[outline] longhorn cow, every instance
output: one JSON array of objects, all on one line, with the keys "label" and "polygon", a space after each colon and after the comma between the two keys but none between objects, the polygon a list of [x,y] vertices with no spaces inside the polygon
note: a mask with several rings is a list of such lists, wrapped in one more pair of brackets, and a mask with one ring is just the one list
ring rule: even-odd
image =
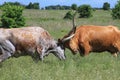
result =
[{"label": "longhorn cow", "polygon": [[82,57],[83,56],[87,55],[91,52],[100,52],[107,51],[114,55],[115,56],[117,56],[117,54],[120,50],[120,32],[118,28],[114,26],[102,26],[88,25],[84,25],[77,27],[76,27],[74,23],[74,18],[73,21],[73,29],[65,36],[63,38],[58,40],[61,45],[65,47],[63,48],[67,48],[70,49],[73,54],[76,54],[78,51]]},{"label": "longhorn cow", "polygon": [[47,54],[52,53],[60,59],[65,59],[64,50],[64,49],[56,43],[58,42],[54,40],[47,31],[40,27],[24,27],[22,28],[14,28],[8,29],[0,28],[0,54],[1,52],[0,58],[0,62],[4,61],[6,59],[15,54],[21,53],[22,54],[26,53],[31,54],[33,55],[35,52],[39,54],[41,60],[43,60],[44,56],[49,55]]}]

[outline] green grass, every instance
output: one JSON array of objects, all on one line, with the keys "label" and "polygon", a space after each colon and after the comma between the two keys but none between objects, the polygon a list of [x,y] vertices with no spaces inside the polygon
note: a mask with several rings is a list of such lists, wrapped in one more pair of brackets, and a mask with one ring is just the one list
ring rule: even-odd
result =
[{"label": "green grass", "polygon": [[[106,52],[100,53],[92,53],[89,55],[85,57],[80,57],[79,53],[76,55],[72,55],[72,53],[67,49],[65,53],[66,53],[67,58],[65,61],[61,61],[51,54],[43,60],[45,61],[44,62],[38,61],[39,62],[34,62],[33,59],[29,56],[21,56],[17,58],[13,57],[8,59],[2,63],[0,63],[0,80],[120,80],[120,57],[116,58],[111,55],[111,54]],[[67,34],[72,27],[72,21],[70,20],[63,20],[63,18],[67,11],[63,10],[49,10],[51,11],[43,10],[25,10],[23,15],[25,16],[26,20],[26,26],[40,26],[49,31],[50,34],[57,40],[58,38],[62,38],[65,34]],[[114,25],[120,27],[120,20],[113,20],[110,14],[112,13],[110,11],[106,11],[96,10],[98,11],[93,12],[93,17],[87,19],[83,18],[79,19],[78,17],[76,20],[76,24],[79,25],[83,25],[87,24],[94,25]]]}]

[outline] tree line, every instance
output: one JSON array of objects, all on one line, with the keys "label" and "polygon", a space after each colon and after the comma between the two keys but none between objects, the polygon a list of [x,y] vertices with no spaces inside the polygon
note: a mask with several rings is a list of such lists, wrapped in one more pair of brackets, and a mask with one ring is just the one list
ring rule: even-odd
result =
[{"label": "tree line", "polygon": [[48,10],[70,10],[71,8],[71,6],[62,5],[64,6],[58,5],[52,5],[50,6],[46,6],[45,9]]},{"label": "tree line", "polygon": [[40,7],[39,3],[35,2],[35,3],[30,2],[28,5],[24,5],[18,2],[5,2],[4,4],[0,5],[0,7],[2,7],[6,5],[12,5],[21,6],[27,9],[40,9]]},{"label": "tree line", "polygon": [[[0,10],[1,9],[3,13],[1,16],[1,21],[2,23],[0,27],[12,28],[15,27],[20,27],[25,25],[25,19],[23,15],[22,16],[23,11],[25,8],[30,9],[40,9],[39,4],[40,3],[31,3],[31,2],[27,5],[26,6],[21,4],[17,2],[13,3],[12,2],[9,2],[5,3],[2,5],[1,6]],[[69,11],[65,14],[64,19],[73,19],[74,15],[77,13],[79,14],[79,18],[88,18],[94,16],[92,15],[92,11],[94,11],[94,9],[89,5],[84,5],[86,4],[78,6],[76,4],[72,4],[70,7],[66,6],[61,6],[59,5],[55,6],[55,9],[54,6],[49,6],[44,8],[49,10],[53,9],[55,10],[59,9],[63,9],[62,10],[66,9],[70,9],[71,10],[67,10]],[[113,18],[114,19],[120,19],[120,0],[118,0],[118,2],[112,10],[109,11],[113,12],[111,14]],[[106,2],[105,2],[103,6],[104,11],[105,10],[109,10],[110,8],[110,4]]]},{"label": "tree line", "polygon": [[[49,10],[70,10],[71,8],[71,6],[61,5],[63,6],[59,5],[53,5],[47,6],[44,8],[40,8],[40,4],[38,2],[32,3],[31,1],[28,5],[24,5],[19,2],[5,2],[4,4],[0,5],[0,7],[1,7],[7,4],[13,5],[22,6],[27,9],[36,9]],[[102,8],[95,8],[93,9],[98,9],[109,10],[110,8],[110,4],[107,2],[104,3]],[[75,3],[75,5],[76,5],[76,4]]]},{"label": "tree line", "polygon": [[[73,9],[70,7],[75,6],[77,7],[77,4],[72,4],[71,6],[67,6],[63,5],[65,6],[57,5],[53,5],[47,6],[46,5],[45,10],[68,10]],[[106,2],[104,3],[102,8],[94,8],[92,9],[97,9],[110,10],[110,3]]]}]

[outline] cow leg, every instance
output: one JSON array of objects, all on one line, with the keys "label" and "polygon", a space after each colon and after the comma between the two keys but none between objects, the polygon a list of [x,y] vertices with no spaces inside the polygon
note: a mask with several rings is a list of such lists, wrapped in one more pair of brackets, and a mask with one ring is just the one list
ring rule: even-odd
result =
[{"label": "cow leg", "polygon": [[79,46],[79,50],[80,56],[84,56],[84,48],[81,46]]},{"label": "cow leg", "polygon": [[120,53],[120,41],[116,42],[114,45],[113,43],[114,47],[119,51],[116,53],[114,53],[112,54],[118,55],[118,52]]},{"label": "cow leg", "polygon": [[37,50],[37,51],[39,55],[40,60],[43,61],[43,60],[45,53],[45,48],[39,47],[38,45]]},{"label": "cow leg", "polygon": [[0,47],[1,51],[2,51],[2,55],[0,55],[0,62],[1,62],[5,60],[11,56],[12,55],[8,52],[4,51],[2,47]]},{"label": "cow leg", "polygon": [[85,56],[88,55],[91,50],[91,48],[88,42],[84,42],[83,44],[82,42],[82,46],[83,50],[81,51],[84,53],[80,53]]},{"label": "cow leg", "polygon": [[45,60],[44,59],[45,53],[45,49],[43,48],[41,53],[40,56],[41,61]]},{"label": "cow leg", "polygon": [[1,62],[8,58],[13,54],[15,53],[15,48],[12,43],[8,40],[4,40],[0,42],[0,51],[2,54],[0,56],[0,62]]}]

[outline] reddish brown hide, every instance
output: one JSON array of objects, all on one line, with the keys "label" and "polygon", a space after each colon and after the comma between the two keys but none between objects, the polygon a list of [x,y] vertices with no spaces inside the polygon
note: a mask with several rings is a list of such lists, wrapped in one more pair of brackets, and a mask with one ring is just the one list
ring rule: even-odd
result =
[{"label": "reddish brown hide", "polygon": [[73,37],[70,39],[63,42],[61,41],[63,40],[67,37],[71,35],[73,33],[71,32],[62,39],[58,41],[61,43],[67,48],[71,50],[73,54],[76,54],[76,52],[79,52],[81,56],[83,56],[87,55],[91,52],[100,52],[107,51],[117,56],[116,54],[120,51],[120,33],[119,29],[116,28],[118,27],[112,26],[100,26],[89,25],[85,25],[77,27]]}]

